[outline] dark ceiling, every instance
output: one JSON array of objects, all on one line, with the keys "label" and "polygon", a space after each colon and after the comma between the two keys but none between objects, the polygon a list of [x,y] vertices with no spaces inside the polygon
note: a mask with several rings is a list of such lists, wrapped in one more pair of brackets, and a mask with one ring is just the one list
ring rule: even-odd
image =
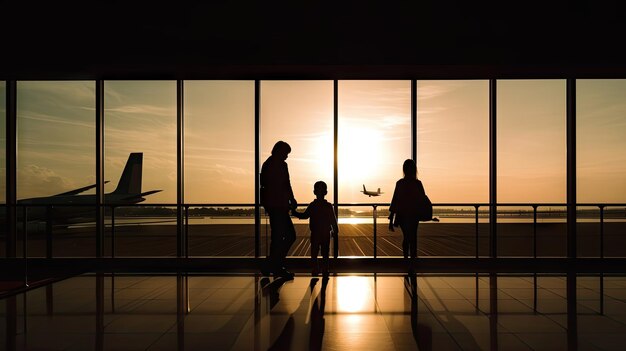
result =
[{"label": "dark ceiling", "polygon": [[382,1],[369,6],[364,2],[337,1],[333,3],[315,1],[258,1],[248,3],[239,1],[169,2],[124,1],[86,1],[76,4],[52,2],[42,4],[20,1],[2,3],[3,48],[0,60],[0,78],[8,79],[145,78],[149,79],[260,78],[411,78],[586,77],[626,77],[626,54],[622,48],[626,29],[625,13],[615,3],[579,2],[575,5],[557,2],[515,2],[501,1],[499,5],[467,1],[441,1],[430,3],[411,1]]}]

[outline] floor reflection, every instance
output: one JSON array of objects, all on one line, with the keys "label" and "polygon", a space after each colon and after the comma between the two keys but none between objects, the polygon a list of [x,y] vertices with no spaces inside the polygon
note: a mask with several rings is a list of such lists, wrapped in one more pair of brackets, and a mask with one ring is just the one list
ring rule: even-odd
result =
[{"label": "floor reflection", "polygon": [[626,342],[626,276],[530,275],[363,275],[332,276],[327,278],[297,276],[294,281],[247,276],[164,275],[160,276],[94,274],[75,277],[0,300],[0,334],[3,349],[11,350],[352,350],[620,350]]}]

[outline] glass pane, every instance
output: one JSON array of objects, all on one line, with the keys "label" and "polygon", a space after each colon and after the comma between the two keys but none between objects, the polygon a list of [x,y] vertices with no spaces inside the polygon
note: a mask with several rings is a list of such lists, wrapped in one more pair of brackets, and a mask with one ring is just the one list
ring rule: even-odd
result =
[{"label": "glass pane", "polygon": [[626,203],[626,128],[626,79],[603,80],[577,80],[577,131],[577,201],[584,203]]},{"label": "glass pane", "polygon": [[552,257],[562,257],[566,255],[567,243],[566,208],[562,206],[537,206],[536,213],[532,206],[498,206],[497,232],[498,256],[529,257]]},{"label": "glass pane", "polygon": [[254,207],[189,207],[189,214],[188,230],[189,240],[189,256],[255,256],[255,234]]},{"label": "glass pane", "polygon": [[6,148],[5,150],[6,144],[6,81],[0,81],[0,203],[5,204],[6,202]]},{"label": "glass pane", "polygon": [[[6,150],[6,95],[6,81],[0,81],[0,204],[6,204],[6,160],[5,156]],[[0,234],[0,257],[5,257],[6,255],[5,248],[6,250],[6,237],[5,230],[2,230]],[[5,207],[0,205],[0,217],[1,219],[0,224],[4,228],[6,217]]]},{"label": "glass pane", "polygon": [[255,198],[254,157],[255,130],[254,111],[254,81],[185,81],[184,115],[185,131],[185,202],[194,204],[213,203],[254,203]]},{"label": "glass pane", "polygon": [[600,209],[596,206],[577,206],[576,234],[577,238],[577,257],[601,257],[601,238],[602,224],[600,218]]},{"label": "glass pane", "polygon": [[[18,234],[23,239],[26,229],[29,245],[29,256],[95,256],[94,196],[95,172],[95,88],[93,82],[84,81],[17,82],[17,123],[18,127],[17,160],[17,195],[19,203],[28,205],[28,212],[24,213],[23,208],[18,209]],[[27,225],[23,226],[24,216],[27,216]]]},{"label": "glass pane", "polygon": [[[176,257],[177,253],[176,239],[177,235],[176,207],[158,206],[120,206],[115,208],[113,229],[109,228],[109,238],[105,242],[105,253],[113,251],[115,257]],[[109,226],[113,222],[106,222]]]},{"label": "glass pane", "polygon": [[333,201],[333,85],[333,81],[262,81],[261,86],[261,144],[260,159],[261,165],[268,158],[275,143],[280,140],[287,142],[291,147],[291,151],[286,161],[289,167],[290,179],[296,200],[303,206],[314,200],[313,186],[316,181],[324,181],[327,185],[328,193],[325,197],[329,202]]},{"label": "glass pane", "polygon": [[553,202],[564,203],[566,199],[566,93],[565,80],[498,80],[497,105],[497,143],[498,203],[540,203]]},{"label": "glass pane", "polygon": [[603,218],[603,222],[601,230],[603,238],[604,257],[626,257],[626,247],[623,243],[624,233],[624,225],[626,221],[626,209],[623,205],[619,207],[609,206],[604,209]]},{"label": "glass pane", "polygon": [[[391,201],[396,181],[402,177],[402,163],[411,156],[411,114],[410,81],[339,81],[338,157],[339,203],[387,203]],[[371,196],[364,193],[364,189],[375,194]]]},{"label": "glass pane", "polygon": [[488,249],[488,207],[480,207],[478,213],[474,207],[454,207],[447,206],[443,207],[434,207],[433,212],[433,216],[439,219],[441,222],[420,222],[418,230],[418,253],[422,256],[469,256],[484,255]]},{"label": "glass pane", "polygon": [[[537,210],[537,257],[565,257],[567,254],[567,210],[565,206],[539,206]],[[580,243],[576,246],[581,247]]]},{"label": "glass pane", "polygon": [[[106,81],[104,93],[105,117],[105,171],[106,189],[105,202],[124,205],[115,210],[115,256],[167,256],[176,254],[176,230],[175,211],[170,207],[165,206],[176,202],[177,159],[176,85],[176,81]],[[148,204],[155,204],[155,206],[132,206],[137,203]]]},{"label": "glass pane", "polygon": [[[339,207],[338,226],[339,224],[338,246],[337,244],[339,257],[364,256],[373,256],[374,252],[373,231],[374,231],[373,222],[373,208],[370,206],[362,206],[360,207]],[[331,245],[331,256],[332,254],[332,243]]]},{"label": "glass pane", "polygon": [[419,175],[431,200],[436,203],[456,203],[489,202],[489,85],[488,81],[417,81],[417,162]]},{"label": "glass pane", "polygon": [[[295,197],[301,207],[299,211],[304,211],[307,205],[314,200],[313,187],[317,181],[324,181],[327,186],[326,200],[332,203],[334,194],[333,171],[334,158],[333,133],[333,81],[261,81],[261,101],[260,160],[261,166],[270,157],[272,149],[277,142],[282,140],[291,146],[291,151],[286,161],[288,165],[290,181]],[[293,220],[296,231],[296,240],[289,250],[288,256],[310,256],[310,234],[308,220],[300,220],[294,217]],[[269,221],[264,216],[262,230],[261,254],[265,253],[269,247],[271,235]]]},{"label": "glass pane", "polygon": [[533,257],[533,209],[529,206],[497,206],[497,252],[498,256],[528,257]]}]

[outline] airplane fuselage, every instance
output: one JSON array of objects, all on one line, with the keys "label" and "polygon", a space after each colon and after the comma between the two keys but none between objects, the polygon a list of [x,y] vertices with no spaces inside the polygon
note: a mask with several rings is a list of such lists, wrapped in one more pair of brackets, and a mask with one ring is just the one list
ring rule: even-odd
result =
[{"label": "airplane fuselage", "polygon": [[368,197],[374,196],[378,196],[382,194],[383,194],[380,190],[380,188],[379,187],[377,191],[368,191],[363,183],[363,189],[361,192],[364,194],[370,196]]},{"label": "airplane fuselage", "polygon": [[[18,219],[20,219],[25,215],[29,221],[45,221],[49,218],[56,224],[71,224],[94,220],[96,211],[96,195],[76,195],[72,196],[41,197],[18,200],[18,205],[24,206],[18,212]],[[137,198],[130,201],[126,199],[129,195],[117,194],[105,194],[104,203],[119,206],[136,204],[145,200],[144,198]]]},{"label": "airplane fuselage", "polygon": [[[32,205],[36,206],[49,205],[61,205],[65,206],[70,205],[96,205],[96,195],[74,195],[72,196],[62,196],[40,197],[18,200],[18,205]],[[146,199],[139,197],[132,200],[127,200],[129,194],[105,194],[104,199],[104,203],[111,204],[133,204],[141,202]]]}]

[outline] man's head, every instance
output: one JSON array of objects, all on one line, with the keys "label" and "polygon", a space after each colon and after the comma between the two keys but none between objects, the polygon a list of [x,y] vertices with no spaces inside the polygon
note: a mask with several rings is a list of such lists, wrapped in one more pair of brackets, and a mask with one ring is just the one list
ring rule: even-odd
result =
[{"label": "man's head", "polygon": [[274,156],[281,158],[281,159],[286,160],[288,156],[288,155],[291,151],[291,148],[289,144],[283,141],[278,141],[274,146],[271,153]]},{"label": "man's head", "polygon": [[325,182],[321,181],[317,181],[314,185],[314,194],[319,197],[322,198],[327,194],[327,185]]}]

